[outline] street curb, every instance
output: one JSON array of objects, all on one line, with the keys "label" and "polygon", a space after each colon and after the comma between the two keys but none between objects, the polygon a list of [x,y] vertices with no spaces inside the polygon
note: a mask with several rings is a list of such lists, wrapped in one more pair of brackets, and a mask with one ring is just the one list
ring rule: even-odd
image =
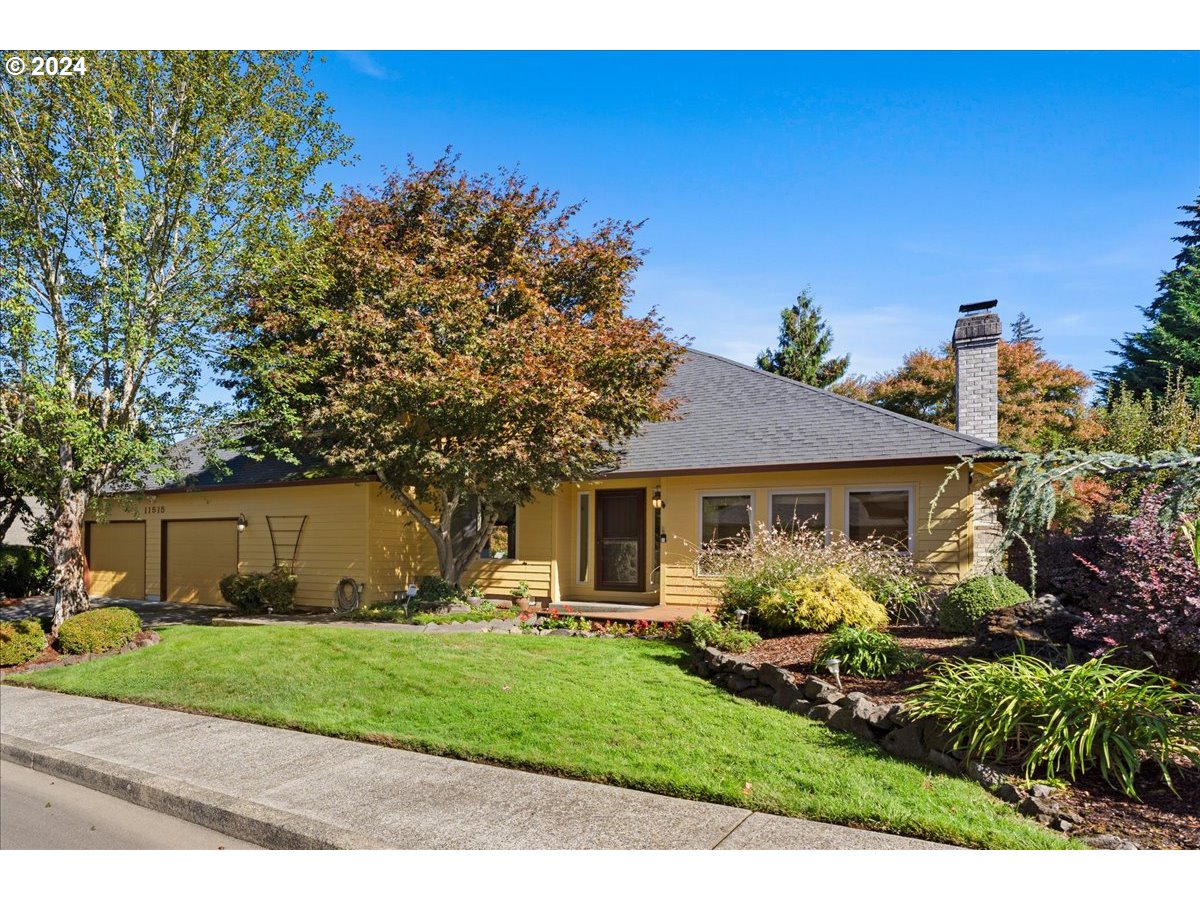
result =
[{"label": "street curb", "polygon": [[178,779],[148,773],[107,761],[6,734],[0,733],[0,759],[40,771],[269,849],[317,850],[322,849],[384,849],[388,846],[351,831],[313,819],[195,786]]}]

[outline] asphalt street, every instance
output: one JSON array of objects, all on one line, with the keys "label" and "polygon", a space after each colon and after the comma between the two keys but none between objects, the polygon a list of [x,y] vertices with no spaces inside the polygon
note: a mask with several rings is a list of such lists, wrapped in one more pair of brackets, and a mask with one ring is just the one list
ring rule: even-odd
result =
[{"label": "asphalt street", "polygon": [[135,805],[62,779],[0,760],[0,849],[105,849],[256,849],[253,845],[188,822]]}]

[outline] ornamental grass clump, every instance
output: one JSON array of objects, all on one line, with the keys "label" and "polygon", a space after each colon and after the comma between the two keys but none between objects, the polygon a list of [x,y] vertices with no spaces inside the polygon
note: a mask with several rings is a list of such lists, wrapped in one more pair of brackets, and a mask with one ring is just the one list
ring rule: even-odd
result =
[{"label": "ornamental grass clump", "polygon": [[1151,762],[1171,787],[1171,773],[1184,761],[1200,766],[1200,695],[1187,691],[1174,681],[1151,672],[1111,665],[1105,656],[1060,669],[1034,657],[1017,655],[993,661],[944,662],[928,682],[915,688],[915,698],[907,705],[914,715],[936,719],[973,759],[1023,760],[1028,777],[1039,771],[1052,778],[1063,776],[1073,780],[1091,770],[1130,797],[1136,798],[1135,781],[1144,763]]},{"label": "ornamental grass clump", "polygon": [[880,678],[919,667],[925,659],[921,654],[905,650],[892,636],[883,632],[846,626],[837,629],[818,646],[813,661],[815,666],[821,666],[831,659],[839,659],[841,672],[871,678]]},{"label": "ornamental grass clump", "polygon": [[762,621],[759,606],[779,601],[779,590],[833,572],[843,575],[894,621],[930,622],[933,614],[929,589],[910,556],[896,551],[894,544],[882,539],[850,541],[841,536],[826,543],[824,533],[807,528],[779,529],[759,524],[747,539],[710,544],[698,550],[697,565],[700,572],[721,578],[715,590],[722,617],[732,617],[737,609],[748,611],[751,621]]}]

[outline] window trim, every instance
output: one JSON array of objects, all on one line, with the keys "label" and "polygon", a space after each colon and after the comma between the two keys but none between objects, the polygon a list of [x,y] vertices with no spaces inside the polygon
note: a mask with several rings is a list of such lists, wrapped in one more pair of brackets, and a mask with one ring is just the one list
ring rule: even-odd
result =
[{"label": "window trim", "polygon": [[[831,488],[807,488],[801,487],[785,488],[772,488],[768,490],[768,500],[767,505],[768,517],[772,517],[773,509],[773,499],[776,495],[819,494],[824,495],[824,519],[825,523],[824,532],[825,545],[829,546],[831,542]],[[771,528],[775,527],[773,521],[768,521],[767,525]]]},{"label": "window trim", "polygon": [[[576,500],[574,513],[574,539],[575,585],[586,585],[590,584],[591,569],[594,564],[594,558],[591,545],[594,538],[595,503],[592,491],[579,491],[576,495]],[[580,506],[584,497],[588,497],[588,538],[587,545],[589,553],[587,571],[581,574],[581,567],[580,550],[584,545],[581,525]]]},{"label": "window trim", "polygon": [[[751,488],[729,488],[718,490],[702,490],[696,492],[696,518],[698,540],[696,546],[698,552],[703,550],[704,542],[703,509],[703,500],[708,497],[719,497],[748,496],[750,500],[749,505],[749,534],[752,538],[755,532],[757,507],[756,508],[756,490]],[[693,567],[697,577],[713,578],[720,576],[700,571],[698,561]]]},{"label": "window trim", "polygon": [[844,488],[843,519],[843,532],[847,541],[851,540],[849,532],[850,526],[850,497],[852,493],[875,492],[889,491],[894,492],[905,491],[908,495],[908,502],[909,510],[907,555],[915,557],[916,484],[910,483],[900,483],[898,484],[883,484],[849,485]]}]

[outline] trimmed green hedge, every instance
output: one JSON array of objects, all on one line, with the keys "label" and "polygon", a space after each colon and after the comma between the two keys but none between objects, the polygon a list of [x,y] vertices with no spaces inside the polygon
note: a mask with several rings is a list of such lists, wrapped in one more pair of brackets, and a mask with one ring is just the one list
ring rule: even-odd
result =
[{"label": "trimmed green hedge", "polygon": [[284,613],[292,610],[298,582],[297,577],[284,567],[277,567],[271,571],[263,573],[232,574],[220,580],[220,590],[226,602],[243,612],[265,612],[269,607],[275,612]]},{"label": "trimmed green hedge", "polygon": [[37,657],[46,648],[47,640],[39,620],[31,618],[13,622],[0,622],[0,666],[10,666],[19,665]]},{"label": "trimmed green hedge", "polygon": [[48,556],[41,548],[30,546],[0,544],[0,595],[7,597],[21,598],[42,593],[49,588],[52,572]]},{"label": "trimmed green hedge", "polygon": [[1016,605],[1031,600],[1030,596],[1022,587],[1006,577],[995,575],[970,578],[963,581],[950,590],[941,602],[939,610],[939,623],[945,631],[963,634],[974,634],[979,622],[986,613],[992,610]]},{"label": "trimmed green hedge", "polygon": [[107,607],[78,614],[65,620],[59,629],[58,640],[60,649],[66,653],[74,654],[107,652],[123,646],[141,631],[141,621],[135,613],[122,607]]}]

